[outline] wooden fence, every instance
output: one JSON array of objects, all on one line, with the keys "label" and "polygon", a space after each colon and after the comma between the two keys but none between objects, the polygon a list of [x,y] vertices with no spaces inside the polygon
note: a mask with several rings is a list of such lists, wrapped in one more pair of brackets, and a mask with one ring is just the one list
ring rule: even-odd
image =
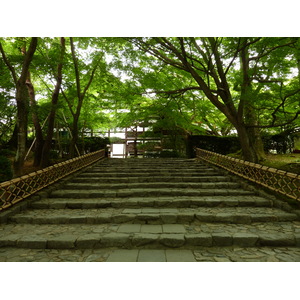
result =
[{"label": "wooden fence", "polygon": [[233,158],[205,150],[196,148],[196,154],[199,159],[215,165],[227,170],[232,173],[251,181],[261,185],[271,190],[284,195],[290,198],[300,201],[300,175],[264,166],[246,161]]},{"label": "wooden fence", "polygon": [[81,169],[105,157],[105,150],[100,150],[95,152],[94,152],[65,161],[46,168],[12,180],[4,182],[0,184],[0,211],[1,211],[13,205],[30,196],[40,190],[59,180],[64,177]]}]

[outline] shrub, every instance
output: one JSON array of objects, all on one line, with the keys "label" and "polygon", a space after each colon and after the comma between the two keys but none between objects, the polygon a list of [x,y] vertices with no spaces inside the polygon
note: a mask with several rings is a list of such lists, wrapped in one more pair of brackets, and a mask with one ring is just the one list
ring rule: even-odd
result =
[{"label": "shrub", "polygon": [[174,151],[163,150],[162,152],[161,150],[160,157],[163,158],[179,158],[180,156],[178,152],[173,150]]},{"label": "shrub", "polygon": [[0,156],[0,182],[3,182],[12,179],[13,175],[11,164],[10,160],[4,156]]},{"label": "shrub", "polygon": [[193,158],[193,147],[197,147],[206,150],[226,155],[230,153],[236,152],[240,150],[240,144],[238,138],[233,136],[226,136],[222,137],[216,136],[196,135],[194,136],[190,136],[189,138],[187,150],[188,156],[192,156]]}]

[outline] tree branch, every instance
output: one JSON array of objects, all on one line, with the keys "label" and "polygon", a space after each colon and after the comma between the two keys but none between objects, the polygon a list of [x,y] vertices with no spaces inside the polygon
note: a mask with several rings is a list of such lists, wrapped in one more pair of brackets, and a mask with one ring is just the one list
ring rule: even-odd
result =
[{"label": "tree branch", "polygon": [[270,128],[286,126],[286,125],[290,124],[297,119],[300,114],[300,110],[296,112],[295,116],[291,119],[283,123],[277,124],[275,124],[277,118],[275,115],[272,122],[270,125],[246,125],[247,128],[262,128],[260,129],[266,128]]},{"label": "tree branch", "polygon": [[13,80],[16,85],[17,83],[17,76],[14,68],[10,63],[7,57],[6,56],[6,55],[2,46],[1,41],[0,43],[0,51],[2,55],[3,59],[5,63],[9,69],[12,75]]},{"label": "tree branch", "polygon": [[70,37],[70,41],[72,57],[75,71],[76,84],[77,90],[77,95],[79,100],[81,97],[81,91],[80,82],[78,66],[78,62],[76,57],[74,44],[73,39],[74,38]]}]

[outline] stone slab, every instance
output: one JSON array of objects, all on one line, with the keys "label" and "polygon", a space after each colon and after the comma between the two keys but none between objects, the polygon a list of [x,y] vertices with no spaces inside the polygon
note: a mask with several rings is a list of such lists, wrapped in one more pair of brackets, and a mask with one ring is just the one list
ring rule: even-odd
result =
[{"label": "stone slab", "polygon": [[125,249],[119,250],[115,250],[111,253],[106,261],[107,262],[136,262],[138,258],[139,250],[137,249],[129,250]]},{"label": "stone slab", "polygon": [[166,259],[165,250],[155,250],[147,249],[143,249],[139,251],[138,260],[138,262],[166,262]]},{"label": "stone slab", "polygon": [[180,224],[163,224],[162,226],[164,234],[165,233],[185,233],[186,231],[184,225]]},{"label": "stone slab", "polygon": [[196,262],[192,251],[190,250],[173,250],[167,249],[166,252],[166,258],[167,262]]},{"label": "stone slab", "polygon": [[118,232],[127,233],[137,233],[141,231],[141,224],[121,224],[118,229]]},{"label": "stone slab", "polygon": [[144,233],[162,233],[162,225],[156,224],[158,225],[142,225],[141,228],[141,232]]}]

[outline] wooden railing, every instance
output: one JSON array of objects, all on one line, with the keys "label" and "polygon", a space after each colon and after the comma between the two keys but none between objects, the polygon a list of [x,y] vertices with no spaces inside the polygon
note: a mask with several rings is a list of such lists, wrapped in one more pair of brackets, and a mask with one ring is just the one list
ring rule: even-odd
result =
[{"label": "wooden railing", "polygon": [[196,148],[196,155],[199,159],[215,165],[227,170],[232,173],[251,181],[261,185],[271,190],[284,195],[290,198],[300,201],[300,175],[292,173],[287,172],[280,170],[241,160],[230,157],[205,150]]},{"label": "wooden railing", "polygon": [[13,205],[30,196],[40,190],[59,180],[64,177],[81,169],[105,157],[105,150],[100,150],[95,152],[94,152],[65,161],[46,168],[12,180],[4,182],[0,184],[0,211],[1,211]]}]

